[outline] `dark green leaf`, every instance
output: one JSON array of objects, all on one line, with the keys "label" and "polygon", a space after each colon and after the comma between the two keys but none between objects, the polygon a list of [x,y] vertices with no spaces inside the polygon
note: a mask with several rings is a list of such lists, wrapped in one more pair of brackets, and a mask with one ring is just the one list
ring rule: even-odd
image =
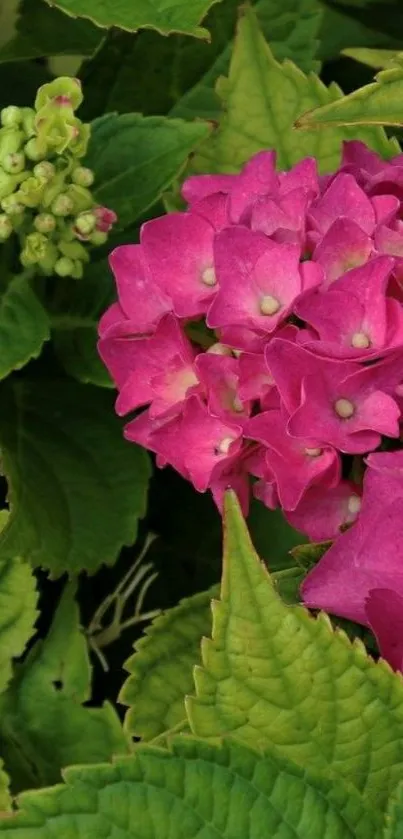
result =
[{"label": "dark green leaf", "polygon": [[70,19],[57,9],[50,8],[43,0],[21,0],[18,9],[18,17],[16,23],[16,30],[11,39],[2,44],[0,48],[0,62],[5,62],[53,56],[70,55],[91,55],[96,49],[102,40],[102,33],[88,21]]},{"label": "dark green leaf", "polygon": [[30,359],[39,356],[44,342],[50,338],[49,320],[45,310],[32,289],[28,279],[21,275],[11,279],[0,297],[0,379],[5,378],[11,372],[24,366]]}]

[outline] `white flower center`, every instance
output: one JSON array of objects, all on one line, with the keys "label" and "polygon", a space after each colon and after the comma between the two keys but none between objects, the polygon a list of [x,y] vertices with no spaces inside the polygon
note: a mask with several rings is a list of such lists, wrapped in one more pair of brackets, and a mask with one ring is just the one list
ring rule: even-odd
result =
[{"label": "white flower center", "polygon": [[225,356],[231,356],[232,352],[229,347],[219,342],[217,342],[209,347],[207,350],[207,353],[220,355]]},{"label": "white flower center", "polygon": [[357,515],[360,510],[361,506],[361,499],[359,496],[355,495],[351,495],[349,499],[348,500],[348,512],[353,515]]},{"label": "white flower center", "polygon": [[243,405],[238,396],[235,396],[233,400],[232,406],[234,411],[240,413],[242,413],[244,409]]},{"label": "white flower center", "polygon": [[203,283],[207,286],[211,287],[216,285],[217,281],[214,268],[213,267],[209,267],[204,269],[201,275],[201,279]]},{"label": "white flower center", "polygon": [[306,456],[307,455],[311,457],[317,457],[321,455],[322,453],[322,449],[318,447],[311,448],[307,447],[305,449]]},{"label": "white flower center", "polygon": [[352,347],[359,349],[365,349],[369,347],[371,342],[367,334],[363,332],[357,332],[352,335],[351,342]]},{"label": "white flower center", "polygon": [[218,454],[227,454],[232,443],[234,439],[234,438],[230,437],[226,437],[221,440],[221,441],[216,448],[217,455]]},{"label": "white flower center", "polygon": [[335,402],[334,407],[335,411],[340,418],[347,419],[351,418],[355,412],[355,407],[353,403],[349,400],[345,398],[340,398]]},{"label": "white flower center", "polygon": [[279,310],[281,305],[279,300],[273,296],[269,294],[262,297],[260,301],[260,310],[263,315],[270,316],[276,314]]}]

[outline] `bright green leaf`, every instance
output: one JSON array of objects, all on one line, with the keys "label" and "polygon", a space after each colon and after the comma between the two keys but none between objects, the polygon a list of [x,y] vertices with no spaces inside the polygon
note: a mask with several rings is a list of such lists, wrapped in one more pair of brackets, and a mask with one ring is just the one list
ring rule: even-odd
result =
[{"label": "bright green leaf", "polygon": [[358,47],[354,48],[347,48],[342,51],[344,55],[375,69],[384,68],[395,60],[398,54],[397,50],[373,48]]},{"label": "bright green leaf", "polygon": [[10,519],[0,542],[1,550],[8,555],[20,555],[34,566],[45,566],[56,576],[66,570],[73,574],[84,568],[92,573],[103,563],[112,563],[122,546],[135,540],[138,520],[145,512],[147,488],[150,469],[146,452],[124,441],[120,424],[114,415],[112,394],[97,388],[77,384],[66,380],[21,379],[7,382],[1,388],[0,437],[4,469],[9,485]]},{"label": "bright green leaf", "polygon": [[252,155],[265,148],[274,148],[277,152],[279,168],[286,168],[307,155],[316,156],[322,171],[329,171],[339,164],[342,140],[354,138],[362,140],[386,157],[398,151],[397,144],[388,140],[381,128],[331,130],[326,132],[307,131],[303,133],[294,131],[293,125],[300,114],[315,106],[338,100],[341,94],[335,84],[328,88],[313,74],[306,76],[289,60],[280,65],[273,56],[259,29],[255,16],[249,8],[241,19],[235,44],[228,78],[220,80],[218,90],[223,100],[224,107],[219,128],[203,146],[192,162],[192,167],[198,171],[217,171],[226,172],[237,171]]},{"label": "bright green leaf", "polygon": [[17,839],[42,839],[59,836],[68,839],[130,839],[134,837],[152,839],[258,839],[273,837],[284,839],[376,839],[379,835],[379,819],[353,788],[343,783],[315,776],[274,753],[262,755],[235,742],[217,746],[184,737],[173,741],[171,751],[142,746],[128,759],[118,760],[111,766],[74,767],[65,771],[66,785],[34,793],[26,793],[20,797],[21,812],[13,819],[0,824],[0,833]]},{"label": "bright green leaf", "polygon": [[119,226],[123,228],[135,222],[161,195],[179,173],[198,144],[208,136],[211,127],[202,122],[191,124],[180,120],[161,117],[144,117],[139,114],[108,114],[94,122],[86,162],[94,171],[96,176],[95,196],[98,202],[117,211]]},{"label": "bright green leaf", "polygon": [[163,34],[167,35],[174,32],[192,35],[199,38],[209,38],[209,32],[199,25],[212,5],[219,0],[170,0],[121,0],[117,4],[116,0],[47,0],[51,6],[56,6],[70,16],[87,18],[100,27],[108,28],[115,27],[134,32],[142,28],[152,28]]},{"label": "bright green leaf", "polygon": [[91,55],[97,48],[102,38],[102,33],[88,21],[69,19],[57,9],[52,9],[42,0],[21,0],[18,7],[18,17],[16,23],[16,30],[11,39],[2,44],[0,48],[0,62],[17,61],[51,56],[72,55]]},{"label": "bright green leaf", "polygon": [[53,623],[46,639],[37,643],[19,668],[7,692],[0,697],[0,750],[13,783],[13,791],[59,782],[61,769],[68,765],[87,762],[101,762],[116,754],[126,754],[128,746],[116,712],[108,702],[100,708],[82,706],[91,698],[91,671],[86,642],[79,625],[79,616],[72,585],[67,585],[59,605]]},{"label": "bright green leaf", "polygon": [[383,839],[400,839],[403,835],[403,783],[400,783],[390,799],[386,815],[386,822],[385,831],[383,835]]},{"label": "bright green leaf", "polygon": [[299,118],[295,121],[296,127],[310,130],[324,127],[333,130],[338,126],[378,126],[382,125],[397,126],[403,126],[403,53],[399,53],[395,61],[395,65],[378,73],[375,77],[375,82],[365,86],[338,100],[314,109],[301,108]]},{"label": "bright green leaf", "polygon": [[285,605],[276,592],[265,567],[255,553],[235,498],[231,493],[227,500],[225,527],[224,568],[220,602],[214,603],[212,640],[206,640],[202,646],[203,667],[195,670],[196,697],[188,700],[187,707],[192,730],[199,736],[210,738],[232,734],[254,746],[272,745],[300,764],[328,770],[347,779],[381,808],[403,773],[403,680],[393,673],[385,662],[375,663],[367,654],[362,642],[351,643],[342,631],[333,631],[328,617],[324,615],[315,620],[304,608]]},{"label": "bright green leaf", "polygon": [[32,358],[39,356],[44,342],[50,338],[49,322],[46,313],[31,287],[28,280],[21,275],[11,279],[0,297],[0,379],[6,378],[12,370],[21,368]]},{"label": "bright green leaf", "polygon": [[11,808],[11,798],[9,788],[10,783],[9,778],[7,774],[3,768],[3,763],[0,758],[0,821]]},{"label": "bright green leaf", "polygon": [[[34,632],[34,627],[37,616],[36,606],[37,602],[36,581],[31,569],[26,563],[15,557],[9,558],[0,556],[0,693],[5,689],[12,675],[12,659],[21,655]],[[1,510],[0,515],[0,532],[5,527],[8,517],[7,511]],[[0,810],[2,809],[0,795]]]}]

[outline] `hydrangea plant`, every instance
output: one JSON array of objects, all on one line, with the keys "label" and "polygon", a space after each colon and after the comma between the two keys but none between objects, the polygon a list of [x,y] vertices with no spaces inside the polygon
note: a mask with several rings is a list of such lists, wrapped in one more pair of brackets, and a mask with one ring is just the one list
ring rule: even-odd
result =
[{"label": "hydrangea plant", "polygon": [[[402,127],[403,23],[397,0],[388,0],[388,14],[371,0],[327,4],[322,0],[259,0],[241,8],[237,0],[192,2],[121,0],[20,0],[12,36],[0,32],[0,412],[1,489],[0,524],[0,832],[13,839],[135,839],[268,839],[398,839],[403,832],[402,449],[403,371],[403,153],[392,131]],[[347,97],[334,82],[347,81]]]}]

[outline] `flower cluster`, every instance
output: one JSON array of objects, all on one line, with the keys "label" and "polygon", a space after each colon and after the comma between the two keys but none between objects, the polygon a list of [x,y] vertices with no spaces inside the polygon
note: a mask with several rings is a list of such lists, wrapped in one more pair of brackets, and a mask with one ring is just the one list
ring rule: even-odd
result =
[{"label": "flower cluster", "polygon": [[320,177],[314,159],[305,159],[286,172],[276,172],[274,152],[261,152],[251,159],[240,174],[191,176],[182,187],[189,210],[148,221],[142,228],[140,244],[119,247],[111,254],[110,263],[116,279],[118,298],[101,319],[99,351],[119,390],[116,411],[123,416],[144,407],[126,426],[125,436],[155,452],[159,466],[170,464],[202,492],[210,489],[219,507],[226,487],[234,488],[246,512],[251,489],[270,508],[280,505],[289,521],[313,540],[332,539],[357,517],[361,503],[364,456],[381,447],[398,445],[403,400],[403,154],[386,163],[360,142],[345,143],[340,170]]},{"label": "flower cluster", "polygon": [[5,107],[1,112],[0,145],[0,242],[5,241],[14,233],[18,235],[20,244],[20,261],[25,268],[34,266],[45,275],[55,274],[80,278],[83,272],[83,264],[88,261],[89,255],[84,243],[99,245],[107,241],[107,233],[116,219],[115,214],[106,208],[97,206],[90,189],[94,179],[92,171],[79,163],[85,154],[90,134],[90,127],[75,116],[75,111],[83,101],[79,80],[61,77],[38,89],[34,108]]}]

